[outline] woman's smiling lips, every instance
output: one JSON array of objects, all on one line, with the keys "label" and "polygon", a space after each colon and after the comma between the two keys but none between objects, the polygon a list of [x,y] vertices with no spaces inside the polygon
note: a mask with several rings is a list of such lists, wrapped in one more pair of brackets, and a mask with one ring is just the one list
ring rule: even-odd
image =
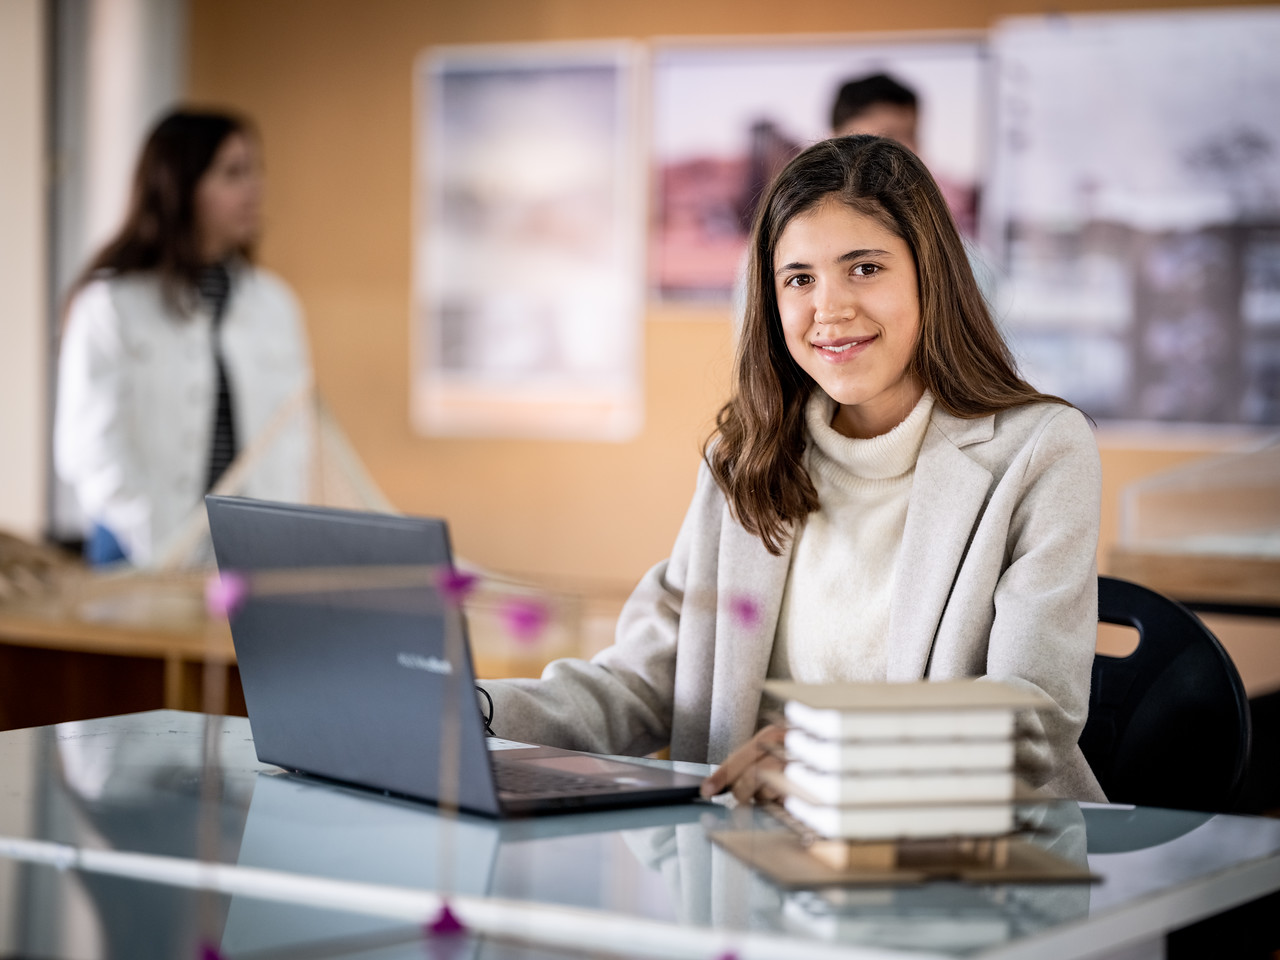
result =
[{"label": "woman's smiling lips", "polygon": [[822,358],[830,362],[845,362],[864,352],[868,345],[876,339],[878,335],[869,335],[857,337],[846,337],[829,340],[815,340],[810,343]]}]

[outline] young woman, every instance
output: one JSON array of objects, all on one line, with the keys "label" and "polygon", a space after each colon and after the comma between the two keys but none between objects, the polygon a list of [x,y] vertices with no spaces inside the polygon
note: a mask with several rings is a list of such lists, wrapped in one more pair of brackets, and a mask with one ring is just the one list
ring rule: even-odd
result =
[{"label": "young woman", "polygon": [[[299,307],[287,287],[276,277],[251,265],[251,252],[259,233],[262,179],[257,140],[246,120],[222,113],[178,111],[162,119],[149,136],[139,161],[127,218],[118,235],[97,254],[71,292],[61,348],[54,452],[58,473],[72,488],[92,525],[86,551],[91,563],[126,559],[141,567],[154,562],[232,461],[310,377]],[[296,501],[305,491],[306,435],[300,428],[282,431],[255,464],[246,488],[250,495]]]},{"label": "young woman", "polygon": [[779,175],[761,205],[752,238],[748,306],[736,367],[737,389],[718,417],[691,506],[670,557],[647,574],[620,615],[616,644],[590,661],[562,660],[549,665],[540,680],[488,682],[497,734],[593,751],[642,754],[670,744],[672,758],[721,763],[703,792],[732,788],[741,800],[763,793],[755,776],[777,731],[761,722],[761,687],[769,676],[809,681],[989,678],[1039,690],[1054,704],[1038,712],[1018,762],[1031,782],[1058,796],[1104,798],[1076,743],[1085,721],[1096,632],[1096,551],[1101,476],[1095,441],[1083,415],[1061,400],[1040,394],[1020,379],[976,286],[959,237],[937,186],[915,155],[892,140],[857,135],[825,141],[806,150]]}]

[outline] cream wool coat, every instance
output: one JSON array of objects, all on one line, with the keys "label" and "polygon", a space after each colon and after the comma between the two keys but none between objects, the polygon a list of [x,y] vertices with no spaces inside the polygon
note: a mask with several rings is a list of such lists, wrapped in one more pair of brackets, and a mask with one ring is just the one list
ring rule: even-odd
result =
[{"label": "cream wool coat", "polygon": [[[1088,800],[1106,799],[1076,743],[1086,719],[1097,619],[1096,549],[1100,514],[1100,465],[1093,433],[1078,410],[1057,404],[1032,404],[974,420],[957,419],[935,406],[917,462],[891,600],[888,675],[890,681],[976,677],[1010,682],[1043,692],[1055,703],[1029,718],[1035,735],[1018,757],[1029,781],[1052,795]],[[731,518],[726,501],[703,464],[697,489],[670,558],[649,571],[627,602],[618,625],[616,644],[589,661],[564,659],[549,664],[540,680],[486,681],[494,702],[494,730],[500,736],[590,751],[639,755],[670,745],[672,758],[718,763],[757,730],[761,700],[790,559],[788,551],[776,558]],[[750,598],[759,616],[733,616],[735,598]]]}]

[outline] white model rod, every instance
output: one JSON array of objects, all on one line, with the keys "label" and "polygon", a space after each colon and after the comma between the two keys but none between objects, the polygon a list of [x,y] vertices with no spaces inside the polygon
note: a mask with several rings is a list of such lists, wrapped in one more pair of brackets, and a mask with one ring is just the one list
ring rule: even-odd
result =
[{"label": "white model rod", "polygon": [[286,872],[146,854],[80,848],[52,842],[0,837],[0,855],[12,859],[232,895],[359,913],[418,924],[428,924],[438,916],[445,902],[469,932],[586,952],[624,950],[631,955],[688,960],[787,960],[907,960],[943,960],[941,955],[903,952],[790,938],[764,933],[689,927],[613,913],[557,905],[462,895],[447,896],[429,891],[299,875]]}]

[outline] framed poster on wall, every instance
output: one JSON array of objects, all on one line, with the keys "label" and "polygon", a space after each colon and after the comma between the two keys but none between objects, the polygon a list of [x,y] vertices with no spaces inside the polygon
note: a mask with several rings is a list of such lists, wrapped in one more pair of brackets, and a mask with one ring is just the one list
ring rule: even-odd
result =
[{"label": "framed poster on wall", "polygon": [[984,201],[984,232],[1005,275],[1006,329],[1029,379],[1043,390],[1063,396],[1097,418],[1205,423],[1280,424],[1280,108],[1280,9],[1248,9],[1018,18],[1004,21],[993,34],[992,49],[998,79],[994,163]]},{"label": "framed poster on wall", "polygon": [[412,419],[417,430],[427,435],[621,441],[637,433],[642,418],[643,200],[636,89],[637,52],[628,44],[536,45],[436,48],[420,58],[415,74],[416,94]]},{"label": "framed poster on wall", "polygon": [[980,34],[950,34],[941,36],[829,37],[774,43],[727,40],[720,42],[667,40],[657,44],[652,56],[653,194],[650,258],[650,292],[665,300],[729,301],[743,257],[756,201],[772,177],[802,148],[832,135],[832,107],[838,90],[848,81],[883,73],[918,97],[916,137],[919,152],[942,187],[963,231],[973,233],[985,132],[986,75],[985,42]]}]

